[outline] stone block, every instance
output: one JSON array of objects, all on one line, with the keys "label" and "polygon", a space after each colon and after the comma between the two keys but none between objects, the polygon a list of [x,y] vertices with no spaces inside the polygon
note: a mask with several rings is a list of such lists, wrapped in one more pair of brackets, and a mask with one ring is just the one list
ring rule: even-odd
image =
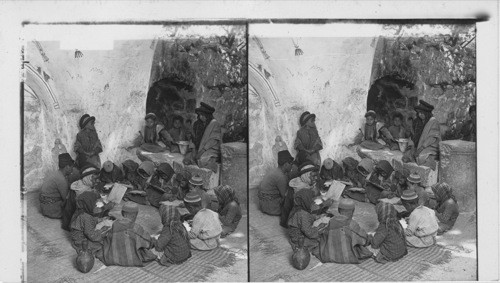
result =
[{"label": "stone block", "polygon": [[395,170],[399,170],[406,169],[411,173],[418,173],[422,179],[422,185],[426,187],[429,187],[437,183],[438,179],[438,170],[433,170],[430,168],[426,166],[420,166],[413,162],[409,163],[403,163],[403,162],[399,160],[393,159],[392,164]]},{"label": "stone block", "polygon": [[476,209],[477,183],[477,178],[476,174],[477,168],[477,162],[476,143],[458,140],[449,140],[440,142],[440,158],[439,181],[448,183],[453,189],[458,202],[460,211],[472,211]]},{"label": "stone block", "polygon": [[173,168],[173,165],[174,161],[179,162],[182,164],[182,160],[185,159],[183,155],[179,153],[171,153],[168,151],[156,153],[153,153],[145,151],[137,147],[136,151],[137,157],[142,161],[147,161],[145,160],[151,161],[157,164],[162,163],[169,163]]},{"label": "stone block", "polygon": [[362,158],[369,158],[377,162],[381,160],[386,160],[391,163],[393,163],[393,160],[397,160],[397,161],[401,162],[403,155],[402,151],[396,150],[388,150],[390,149],[382,150],[371,150],[360,147],[362,146],[357,146],[356,151],[358,155]]},{"label": "stone block", "polygon": [[[209,169],[203,168],[201,168],[195,165],[185,165],[181,162],[183,161],[177,161],[177,160],[173,162],[173,166],[172,166],[175,172],[177,173],[183,170],[187,170],[189,172],[194,176],[195,175],[199,175],[203,180],[203,184],[205,188],[213,188],[219,185],[219,177],[220,179],[219,173],[215,173]],[[218,164],[218,170],[216,171],[220,172],[220,164]]]},{"label": "stone block", "polygon": [[247,176],[248,169],[247,150],[247,144],[240,142],[235,142],[231,143],[225,143],[221,145],[221,156],[222,164],[221,168],[220,183],[224,185],[228,185],[234,188],[241,204],[246,204],[248,187]]}]

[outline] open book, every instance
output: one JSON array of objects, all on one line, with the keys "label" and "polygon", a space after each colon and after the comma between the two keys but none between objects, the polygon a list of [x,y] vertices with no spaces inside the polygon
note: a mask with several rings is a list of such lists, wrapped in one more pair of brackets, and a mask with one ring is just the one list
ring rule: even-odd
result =
[{"label": "open book", "polygon": [[117,204],[119,204],[121,201],[124,195],[127,190],[127,187],[122,184],[116,183],[113,187],[107,198],[107,201],[111,201]]}]

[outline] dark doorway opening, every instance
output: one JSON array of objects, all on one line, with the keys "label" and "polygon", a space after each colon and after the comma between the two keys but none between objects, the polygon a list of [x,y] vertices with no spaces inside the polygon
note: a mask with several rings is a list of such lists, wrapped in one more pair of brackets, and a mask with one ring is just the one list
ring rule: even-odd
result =
[{"label": "dark doorway opening", "polygon": [[405,80],[396,75],[397,76],[385,76],[375,81],[369,89],[367,100],[367,110],[374,110],[377,114],[377,120],[388,125],[391,123],[391,117],[396,111],[401,113],[405,117],[405,121],[412,117],[413,106],[416,106],[418,102],[417,96],[414,96],[412,91],[416,86],[412,83]]},{"label": "dark doorway opening", "polygon": [[175,78],[165,78],[153,83],[147,95],[146,106],[146,113],[155,113],[161,123],[167,127],[167,129],[171,128],[173,122],[172,120],[174,116],[179,115],[183,117],[184,121],[191,119],[196,116],[194,112],[196,104],[196,100],[193,91],[193,86],[185,83]]}]

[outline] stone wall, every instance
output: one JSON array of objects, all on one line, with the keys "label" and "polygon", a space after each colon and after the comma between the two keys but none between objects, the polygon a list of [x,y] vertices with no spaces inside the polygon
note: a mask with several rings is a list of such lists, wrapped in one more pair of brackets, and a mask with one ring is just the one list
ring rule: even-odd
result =
[{"label": "stone wall", "polygon": [[78,120],[85,112],[96,117],[96,128],[103,146],[102,162],[109,159],[119,163],[127,158],[128,152],[123,148],[130,145],[142,126],[145,109],[145,103],[151,69],[153,51],[150,47],[151,40],[140,40],[136,41],[115,41],[113,50],[91,51],[82,50],[83,57],[75,58],[75,50],[60,50],[60,42],[39,42],[43,49],[44,57],[34,42],[28,42],[25,51],[25,60],[30,62],[25,65],[24,144],[24,187],[29,190],[39,188],[47,171],[55,168],[51,152],[56,138],[60,138],[70,154],[74,157],[73,147],[78,129]]},{"label": "stone wall", "polygon": [[[291,38],[261,38],[249,37],[249,118],[251,122],[249,132],[249,159],[250,188],[259,183],[266,171],[277,166],[277,160],[272,148],[277,136],[281,136],[293,155],[297,154],[292,148],[299,125],[299,116],[306,110],[316,114],[316,124],[325,148],[320,153],[323,159],[329,156],[339,162],[348,155],[358,158],[355,152],[348,150],[346,145],[350,144],[364,120],[364,114],[366,110],[366,98],[370,83],[371,68],[377,39],[373,37],[369,38],[300,38],[294,42]],[[295,42],[304,53],[296,57]]]},{"label": "stone wall", "polygon": [[474,25],[454,25],[445,27],[443,34],[427,36],[405,36],[404,31],[405,27],[400,27],[401,36],[395,37],[385,37],[380,39],[374,59],[372,82],[385,76],[397,77],[414,85],[413,89],[402,90],[408,97],[416,97],[414,104],[421,98],[435,106],[434,115],[441,124],[444,139],[455,139],[460,138],[460,130],[464,121],[469,119],[468,110],[469,106],[476,103],[476,65],[475,34]]},{"label": "stone wall", "polygon": [[[236,26],[231,30],[229,30],[227,36],[219,36],[158,40],[155,48],[151,73],[150,86],[159,80],[166,79],[188,87],[192,90],[181,90],[180,96],[196,100],[196,106],[203,101],[215,107],[214,117],[222,124],[225,130],[224,142],[246,141],[247,127],[247,52],[244,26]],[[189,109],[184,108],[184,113],[188,112],[193,122],[197,119],[193,107]]]}]

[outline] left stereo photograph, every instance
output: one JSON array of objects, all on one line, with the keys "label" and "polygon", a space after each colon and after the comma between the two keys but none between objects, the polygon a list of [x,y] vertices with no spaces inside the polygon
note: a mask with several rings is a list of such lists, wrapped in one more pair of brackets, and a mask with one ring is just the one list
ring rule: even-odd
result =
[{"label": "left stereo photograph", "polygon": [[23,131],[22,153],[23,157],[22,205],[24,282],[123,282],[248,281],[248,230],[247,199],[248,193],[247,26],[237,22],[222,25],[212,23],[148,25],[120,24],[26,24],[23,28],[23,37],[21,86]]}]

